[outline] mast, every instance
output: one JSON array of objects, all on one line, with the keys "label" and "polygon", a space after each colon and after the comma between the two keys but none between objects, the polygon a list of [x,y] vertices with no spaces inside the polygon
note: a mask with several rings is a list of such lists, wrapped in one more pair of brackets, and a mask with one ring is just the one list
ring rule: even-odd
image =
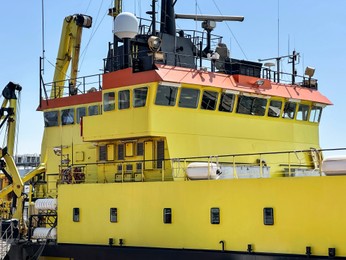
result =
[{"label": "mast", "polygon": [[160,32],[175,36],[176,30],[175,20],[174,5],[173,0],[162,0],[161,5],[161,17]]}]

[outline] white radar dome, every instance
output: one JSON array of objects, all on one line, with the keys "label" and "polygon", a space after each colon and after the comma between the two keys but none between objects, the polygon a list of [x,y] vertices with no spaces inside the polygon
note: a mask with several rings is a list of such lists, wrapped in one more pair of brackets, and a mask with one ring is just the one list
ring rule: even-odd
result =
[{"label": "white radar dome", "polygon": [[128,38],[133,38],[137,35],[139,23],[136,17],[131,13],[127,12],[122,12],[124,13],[121,13],[115,18],[114,23],[114,34],[121,39]]}]

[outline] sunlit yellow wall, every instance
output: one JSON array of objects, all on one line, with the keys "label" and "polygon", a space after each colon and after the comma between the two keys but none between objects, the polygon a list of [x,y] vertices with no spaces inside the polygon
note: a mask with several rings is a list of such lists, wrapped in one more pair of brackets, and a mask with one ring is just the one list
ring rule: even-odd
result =
[{"label": "sunlit yellow wall", "polygon": [[[61,160],[68,157],[71,164],[83,164],[96,162],[96,147],[91,143],[83,143],[80,133],[80,125],[76,123],[72,125],[68,125],[51,127],[45,127],[41,146],[42,162],[46,162],[46,179],[48,187],[47,188],[48,196],[56,196],[56,182],[60,171],[59,167]],[[95,181],[96,177],[96,165],[89,165],[87,168],[86,177],[86,181]],[[56,155],[53,148],[62,148],[62,156]],[[83,161],[77,159],[81,158],[76,154],[81,152],[83,153]]]},{"label": "sunlit yellow wall", "polygon": [[[299,178],[250,179],[236,180],[208,181],[169,182],[62,185],[59,188],[59,210],[58,243],[97,244],[108,245],[108,238],[114,238],[117,244],[121,237],[127,246],[137,246],[202,249],[222,249],[218,241],[225,240],[226,250],[237,250],[246,251],[248,244],[252,244],[256,252],[272,252],[305,254],[305,246],[311,246],[312,254],[327,255],[328,247],[335,247],[337,255],[346,256],[346,208],[341,206],[346,203],[346,177],[307,177]],[[263,207],[274,207],[274,226],[268,226],[263,224]],[[210,224],[210,207],[220,207],[221,222],[218,226]],[[163,211],[165,207],[173,209],[173,224],[163,224]],[[111,207],[118,208],[118,223],[109,223],[109,212]],[[80,222],[72,222],[72,211],[74,207],[80,208]]]},{"label": "sunlit yellow wall", "polygon": [[[162,136],[167,138],[168,147],[171,157],[178,157],[238,153],[248,153],[268,151],[277,151],[315,148],[319,148],[318,131],[318,124],[309,122],[263,116],[255,116],[224,112],[207,110],[175,107],[154,105],[157,84],[151,83],[149,90],[149,95],[146,107],[110,111],[98,116],[84,118],[83,135],[84,140],[94,142],[115,139],[134,138],[148,136]],[[209,87],[200,87],[201,90],[209,90],[218,91],[220,95],[222,90]]]}]

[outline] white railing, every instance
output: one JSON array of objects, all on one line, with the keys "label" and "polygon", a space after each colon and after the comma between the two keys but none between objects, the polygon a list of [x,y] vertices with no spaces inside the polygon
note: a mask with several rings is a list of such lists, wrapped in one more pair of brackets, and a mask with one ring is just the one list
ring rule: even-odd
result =
[{"label": "white railing", "polygon": [[0,248],[0,259],[3,260],[9,251],[12,243],[14,239],[14,229],[15,229],[13,220],[12,222],[11,220],[10,223],[8,227],[4,230],[2,230],[3,225],[3,221],[1,221],[0,224],[1,229]]}]

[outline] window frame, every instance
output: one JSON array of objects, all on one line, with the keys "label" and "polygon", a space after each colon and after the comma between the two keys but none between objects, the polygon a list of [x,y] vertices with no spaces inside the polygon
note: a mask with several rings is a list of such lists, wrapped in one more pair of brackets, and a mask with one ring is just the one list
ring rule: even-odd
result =
[{"label": "window frame", "polygon": [[[268,103],[268,99],[261,97],[244,95],[240,95],[239,97],[238,95],[238,100],[237,104],[236,113],[240,114],[256,116],[264,116],[266,113],[266,111]],[[263,109],[263,113],[255,113],[255,108],[259,108],[261,104],[257,104],[257,101],[265,101],[265,105]],[[246,98],[247,99],[251,101],[251,106],[249,107],[244,106],[247,105],[249,104],[245,103],[243,105],[242,101],[245,102],[246,102]],[[242,112],[240,107],[241,105],[243,106],[245,110]],[[248,113],[244,113],[247,111],[248,109]]]},{"label": "window frame", "polygon": [[[200,89],[188,87],[181,87],[180,90],[179,98],[178,103],[178,107],[183,108],[190,108],[194,109],[198,108],[200,97]],[[193,95],[192,93],[189,98],[189,93],[184,93],[183,95],[183,91],[189,91],[197,93],[197,95]],[[188,102],[190,98],[194,102]],[[181,102],[184,101],[184,103]]]},{"label": "window frame", "polygon": [[[87,110],[88,114],[88,116],[92,116],[99,115],[100,113],[100,108],[98,104],[93,104],[95,105],[89,105]],[[96,113],[94,113],[93,109],[95,109],[96,107],[97,109]]]},{"label": "window frame", "polygon": [[[297,104],[298,104],[297,102],[287,101],[284,104],[284,105],[282,113],[282,118],[287,119],[295,119],[297,112]],[[287,112],[287,108],[288,109],[286,106],[291,104],[294,104],[295,108],[294,106],[294,110],[293,113],[294,111],[293,117],[288,116],[284,116],[290,112]]]},{"label": "window frame", "polygon": [[[70,108],[72,107],[64,109],[61,110],[61,125],[71,125],[75,124],[75,109],[74,107]],[[72,111],[72,115],[71,117],[71,113]],[[71,119],[72,117],[72,121],[70,121]],[[68,114],[64,113],[67,112]]]},{"label": "window frame", "polygon": [[[52,111],[45,111],[44,114],[44,123],[45,127],[50,127],[59,126],[60,111],[58,110],[54,110]],[[55,120],[54,120],[54,124],[49,124],[47,123],[51,121],[47,121],[46,118],[47,118],[46,115],[50,114],[54,113],[55,113],[54,119],[55,118],[57,119]]]},{"label": "window frame", "polygon": [[[313,105],[310,110],[309,120],[308,121],[312,123],[318,123],[320,122],[323,110],[323,107],[319,106]],[[314,111],[318,111],[315,109],[318,109],[319,112],[317,116],[318,116],[317,121],[316,118],[316,112]],[[313,120],[311,120],[312,118],[313,116]]]},{"label": "window frame", "polygon": [[[177,86],[163,85],[159,84],[156,91],[155,101],[154,103],[155,105],[164,106],[170,106],[174,107],[176,105],[177,101],[178,92],[179,88]],[[165,89],[169,89],[167,88],[174,89],[174,93],[172,96],[171,93],[168,99],[166,96],[162,96],[166,93],[164,92],[159,92],[159,89],[162,89],[160,88]],[[165,97],[169,100],[168,101],[168,105],[163,102],[162,101]],[[158,101],[159,94],[161,98],[160,100],[159,99]],[[174,100],[172,102],[172,98],[173,96]],[[158,102],[159,100],[160,102]]]},{"label": "window frame", "polygon": [[[103,111],[107,112],[112,111],[114,111],[116,106],[116,93],[115,91],[111,91],[103,94]],[[111,99],[110,95],[113,94],[113,96]]]},{"label": "window frame", "polygon": [[[282,100],[274,99],[270,99],[268,109],[267,116],[269,117],[276,118],[280,118],[280,117],[283,112],[282,109],[283,111],[283,107],[284,101]],[[276,116],[273,114],[269,114],[269,111],[271,107],[279,108],[276,106],[272,106],[271,103],[273,102],[279,102],[281,103],[279,112]]]},{"label": "window frame", "polygon": [[[200,107],[200,109],[205,110],[215,111],[217,107],[218,103],[219,96],[219,92],[214,90],[203,90],[202,95]],[[205,95],[207,100],[208,98],[208,103],[204,105],[204,101]],[[214,102],[214,106],[210,106],[210,101],[213,102]],[[215,94],[215,96],[213,96],[211,95]],[[209,97],[206,95],[210,95],[210,97]],[[214,100],[211,99],[214,98]],[[213,94],[211,94],[212,92]],[[213,98],[210,98],[211,97]]]},{"label": "window frame", "polygon": [[[133,91],[133,96],[132,100],[133,99],[132,103],[134,108],[145,107],[147,103],[149,89],[148,86],[144,86],[142,87],[134,88]],[[146,89],[145,94],[145,99],[140,99],[139,97],[139,101],[143,103],[140,103],[140,105],[136,105],[136,102],[137,104],[138,100],[136,100],[136,89],[137,91],[139,90],[143,90]],[[141,92],[139,93],[141,93],[145,92],[143,91]]]},{"label": "window frame", "polygon": [[[129,109],[131,105],[131,93],[129,89],[126,89],[118,91],[118,109],[121,110]],[[127,94],[123,96],[126,92]]]},{"label": "window frame", "polygon": [[[237,95],[233,93],[222,92],[220,96],[220,100],[218,108],[218,111],[222,112],[226,112],[230,113],[233,112],[236,101],[236,99]],[[229,98],[230,94],[232,97],[231,103],[230,110],[225,110],[227,109],[221,110],[221,106],[224,104],[223,99],[224,101],[224,96],[227,96]]]},{"label": "window frame", "polygon": [[[84,105],[83,107],[76,107],[76,123],[79,124],[80,124],[81,118],[87,116],[87,109]],[[84,115],[80,116],[80,112],[78,112],[82,109],[84,109]]]},{"label": "window frame", "polygon": [[[298,107],[296,114],[296,120],[301,121],[303,121],[307,122],[309,119],[310,113],[310,109],[311,109],[309,104],[300,103],[299,102]],[[299,115],[300,115],[300,110],[302,106],[303,107],[307,108],[307,110],[306,112],[305,110],[306,114],[304,118],[304,111],[301,111],[302,114],[301,119]]]}]

